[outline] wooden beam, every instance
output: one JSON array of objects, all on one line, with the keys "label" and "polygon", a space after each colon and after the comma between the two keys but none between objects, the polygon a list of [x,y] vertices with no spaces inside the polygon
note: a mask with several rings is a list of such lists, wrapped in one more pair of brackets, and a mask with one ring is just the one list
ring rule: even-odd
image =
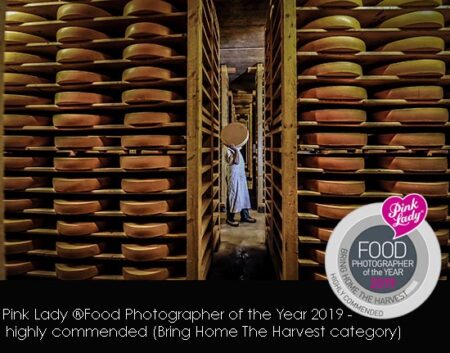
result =
[{"label": "wooden beam", "polygon": [[264,64],[258,64],[256,68],[256,115],[257,123],[256,121],[257,131],[257,202],[257,208],[259,212],[263,213],[265,209],[264,198]]},{"label": "wooden beam", "polygon": [[[4,184],[3,180],[4,170],[4,161],[3,157],[4,149],[4,137],[3,139],[4,134],[3,119],[0,119],[0,187],[2,191],[0,194],[0,221],[2,225],[0,229],[0,280],[6,279],[5,264],[5,245],[4,222],[4,198],[3,194]],[[4,109],[3,96],[4,87],[3,82],[3,74],[4,70],[3,53],[5,52],[4,37],[4,31],[2,30],[0,34],[0,81],[0,116],[3,116]],[[0,4],[0,28],[4,28],[5,22],[6,1],[2,1]]]},{"label": "wooden beam", "polygon": [[[221,68],[221,129],[225,128],[229,122],[229,102],[228,98],[229,90],[229,79],[228,74],[229,70],[226,65],[222,65]],[[221,153],[221,171],[220,175],[221,185],[221,207],[226,207],[227,193],[227,184],[226,179],[227,169],[227,165],[224,158],[223,153]],[[221,151],[223,152],[224,148],[221,143]]]}]

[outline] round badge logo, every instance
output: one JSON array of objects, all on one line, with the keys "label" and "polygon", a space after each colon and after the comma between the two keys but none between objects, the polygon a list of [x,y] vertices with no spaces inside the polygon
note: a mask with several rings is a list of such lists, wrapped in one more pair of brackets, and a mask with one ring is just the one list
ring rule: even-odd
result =
[{"label": "round badge logo", "polygon": [[427,202],[421,195],[413,194],[404,197],[391,197],[384,202],[364,206],[345,217],[334,230],[327,245],[325,264],[328,280],[335,294],[350,309],[364,316],[379,319],[390,319],[403,316],[413,311],[423,304],[432,293],[438,282],[441,270],[441,251],[435,232],[425,220],[428,212]]}]

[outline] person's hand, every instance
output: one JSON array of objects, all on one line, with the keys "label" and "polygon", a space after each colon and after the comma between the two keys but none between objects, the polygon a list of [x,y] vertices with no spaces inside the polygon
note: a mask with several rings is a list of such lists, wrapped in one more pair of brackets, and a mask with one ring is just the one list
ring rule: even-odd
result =
[{"label": "person's hand", "polygon": [[229,148],[236,152],[237,152],[238,148],[237,150],[237,147],[233,144],[229,146]]}]

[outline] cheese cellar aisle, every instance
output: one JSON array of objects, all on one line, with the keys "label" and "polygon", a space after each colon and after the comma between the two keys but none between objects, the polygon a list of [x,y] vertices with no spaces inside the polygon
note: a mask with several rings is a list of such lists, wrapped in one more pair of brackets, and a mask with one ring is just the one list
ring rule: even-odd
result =
[{"label": "cheese cellar aisle", "polygon": [[220,77],[218,20],[212,0],[173,0],[159,1],[129,0],[55,1],[8,0],[6,11],[4,70],[4,185],[6,274],[8,278],[36,278],[124,280],[206,279],[214,249],[219,241],[219,105]]},{"label": "cheese cellar aisle", "polygon": [[381,201],[390,196],[417,193],[424,195],[430,206],[428,220],[435,231],[442,250],[442,280],[448,275],[449,225],[449,172],[448,168],[450,85],[448,66],[450,62],[450,1],[444,0],[272,0],[266,31],[266,201],[267,213],[266,218],[267,242],[280,279],[326,279],[324,264],[326,244],[336,224],[345,216],[360,206]]}]

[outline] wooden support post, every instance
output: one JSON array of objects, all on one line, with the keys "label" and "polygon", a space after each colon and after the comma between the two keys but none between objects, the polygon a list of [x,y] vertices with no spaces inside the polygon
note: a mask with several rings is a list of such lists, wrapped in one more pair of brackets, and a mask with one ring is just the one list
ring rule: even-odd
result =
[{"label": "wooden support post", "polygon": [[257,208],[259,213],[264,213],[265,209],[264,198],[264,96],[264,64],[258,64],[256,70],[256,115],[257,139],[256,143],[257,147],[257,180],[256,184],[257,190]]},{"label": "wooden support post", "polygon": [[[228,97],[229,93],[229,81],[228,70],[226,65],[222,65],[221,68],[221,124],[221,130],[227,126],[229,122],[230,109],[229,108],[229,101]],[[223,157],[223,152],[224,148],[221,143],[221,174],[220,178],[221,182],[221,208],[225,209],[226,205],[227,193],[227,181],[226,183],[227,166],[224,158]]]},{"label": "wooden support post", "polygon": [[[4,149],[4,134],[3,119],[0,119],[0,186],[2,191],[0,194],[0,221],[2,225],[0,229],[0,280],[6,279],[5,266],[5,245],[4,222],[4,198],[3,193],[4,185],[3,181],[4,169],[4,161],[3,157]],[[3,98],[3,94],[4,88],[3,83],[4,61],[3,54],[5,50],[4,37],[4,31],[2,30],[0,34],[0,72],[3,74],[0,74],[0,116],[3,116],[4,107]],[[0,28],[4,29],[5,21],[6,1],[2,1],[0,4]]]}]

